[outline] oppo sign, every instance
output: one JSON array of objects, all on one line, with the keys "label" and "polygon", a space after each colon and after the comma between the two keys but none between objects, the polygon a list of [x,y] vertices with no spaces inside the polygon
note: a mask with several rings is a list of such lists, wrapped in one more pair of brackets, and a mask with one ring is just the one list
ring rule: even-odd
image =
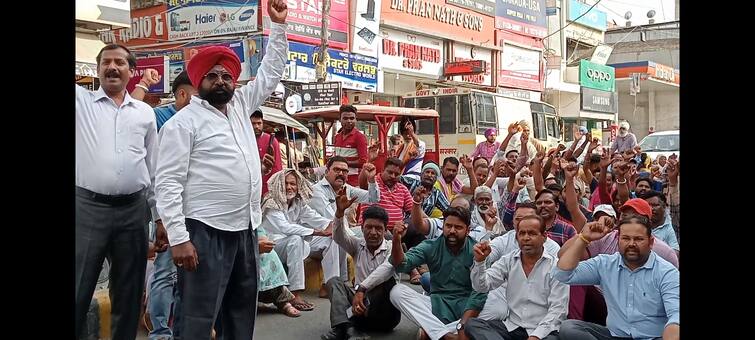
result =
[{"label": "oppo sign", "polygon": [[580,61],[580,85],[583,87],[599,90],[611,92],[615,91],[615,71],[613,67],[594,63],[584,59]]},{"label": "oppo sign", "polygon": [[596,81],[610,81],[613,77],[607,72],[592,69],[588,69],[587,72],[588,77]]}]

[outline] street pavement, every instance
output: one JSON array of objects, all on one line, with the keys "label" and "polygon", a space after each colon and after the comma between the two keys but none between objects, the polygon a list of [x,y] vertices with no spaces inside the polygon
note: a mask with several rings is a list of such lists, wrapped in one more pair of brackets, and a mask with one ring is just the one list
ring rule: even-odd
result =
[{"label": "street pavement", "polygon": [[[299,318],[291,318],[277,312],[276,308],[259,308],[256,322],[255,339],[266,340],[289,340],[298,339],[307,340],[311,339],[316,340],[320,339],[320,335],[326,333],[330,328],[330,300],[319,298],[315,292],[302,294],[308,302],[315,304],[315,309],[311,311],[302,311]],[[415,340],[418,328],[413,322],[402,316],[401,322],[391,333],[369,333],[372,339],[379,340],[386,339]],[[409,284],[407,274],[402,274],[402,284],[406,284],[418,292],[422,291],[421,286]],[[137,340],[148,340],[147,333],[141,330]]]}]

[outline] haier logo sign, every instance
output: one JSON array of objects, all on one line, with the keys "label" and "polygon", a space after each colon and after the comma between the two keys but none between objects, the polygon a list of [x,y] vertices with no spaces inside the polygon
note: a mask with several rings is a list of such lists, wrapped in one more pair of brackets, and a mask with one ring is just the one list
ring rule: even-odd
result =
[{"label": "haier logo sign", "polygon": [[203,15],[196,15],[195,20],[195,24],[203,24],[215,22],[216,15],[205,14]]}]

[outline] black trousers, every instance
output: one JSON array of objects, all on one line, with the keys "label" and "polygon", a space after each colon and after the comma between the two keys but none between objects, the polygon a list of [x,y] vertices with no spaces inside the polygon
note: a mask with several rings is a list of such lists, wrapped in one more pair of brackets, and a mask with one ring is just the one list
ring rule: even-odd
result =
[{"label": "black trousers", "polygon": [[197,252],[199,264],[195,272],[189,272],[180,267],[177,268],[178,276],[177,286],[181,302],[181,317],[180,330],[174,339],[191,340],[208,340],[211,333],[214,326],[218,340],[247,340],[252,339],[256,314],[256,309],[258,274],[258,248],[256,232],[250,229],[234,232],[224,231],[213,228],[199,221],[187,218],[186,225],[192,242]]},{"label": "black trousers", "polygon": [[[478,318],[473,318],[468,320],[464,327],[464,331],[468,338],[472,340],[528,340],[528,335],[526,330],[520,327],[517,328],[512,331],[509,331],[501,320],[485,320]],[[558,332],[553,331],[542,340],[559,340]]]},{"label": "black trousers", "polygon": [[391,288],[396,285],[396,281],[392,278],[366,292],[365,297],[369,300],[370,304],[367,308],[367,316],[352,316],[352,318],[348,318],[346,311],[352,304],[355,293],[352,288],[343,282],[337,277],[330,279],[326,284],[329,294],[331,305],[331,326],[334,327],[350,322],[357,328],[363,331],[372,331],[387,332],[392,330],[401,322],[401,314],[399,310],[394,307],[389,298]]},{"label": "black trousers", "polygon": [[75,332],[77,339],[86,323],[86,314],[91,302],[96,285],[106,257],[110,260],[110,280],[109,289],[111,304],[111,339],[116,340],[132,340],[136,337],[142,297],[144,288],[147,257],[149,212],[143,192],[133,195],[135,199],[105,202],[98,195],[77,187],[75,198]]}]

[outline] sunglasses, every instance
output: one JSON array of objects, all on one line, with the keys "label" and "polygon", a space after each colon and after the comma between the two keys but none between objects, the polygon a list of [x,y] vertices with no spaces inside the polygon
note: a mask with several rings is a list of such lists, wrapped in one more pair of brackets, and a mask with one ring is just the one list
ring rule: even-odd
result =
[{"label": "sunglasses", "polygon": [[208,80],[212,82],[215,82],[219,78],[226,82],[230,83],[233,82],[233,78],[231,74],[229,73],[224,73],[208,72],[204,77]]}]

